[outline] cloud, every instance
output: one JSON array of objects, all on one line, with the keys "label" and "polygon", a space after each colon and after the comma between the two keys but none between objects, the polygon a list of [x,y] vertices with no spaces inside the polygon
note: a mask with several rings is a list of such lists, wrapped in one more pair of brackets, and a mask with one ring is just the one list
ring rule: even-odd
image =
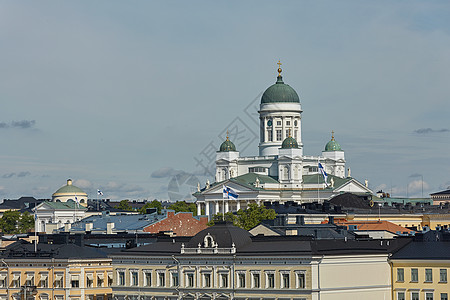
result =
[{"label": "cloud", "polygon": [[34,120],[22,120],[20,121],[13,121],[9,123],[10,124],[4,122],[0,122],[0,128],[6,129],[9,128],[13,128],[26,129],[31,128],[35,125],[36,121]]},{"label": "cloud", "polygon": [[420,180],[414,180],[408,184],[408,189],[410,193],[421,192],[422,190],[422,182],[423,184],[423,189],[426,190],[430,188],[429,184],[427,182]]},{"label": "cloud", "polygon": [[114,198],[133,197],[140,196],[144,194],[148,193],[148,191],[142,187],[137,185],[130,185],[128,184],[113,181],[109,182],[105,185],[100,187],[100,190],[104,193],[104,197],[109,198]]},{"label": "cloud", "polygon": [[90,181],[83,179],[79,179],[75,181],[75,185],[83,189],[91,188],[92,187],[92,183]]},{"label": "cloud", "polygon": [[17,177],[25,177],[31,174],[30,172],[26,171],[24,172],[19,172],[17,175]]},{"label": "cloud", "polygon": [[421,128],[413,131],[415,132],[413,133],[422,134],[440,133],[450,132],[450,129],[444,129],[446,128],[440,129],[425,128]]},{"label": "cloud", "polygon": [[417,173],[413,173],[415,174],[412,174],[408,177],[410,178],[414,178],[421,177],[424,175]]},{"label": "cloud", "polygon": [[8,173],[3,175],[2,178],[11,178],[15,176],[18,177],[25,177],[31,175],[31,173],[27,171],[23,171],[18,173],[11,172],[13,173]]},{"label": "cloud", "polygon": [[171,177],[180,174],[187,173],[185,172],[180,170],[176,170],[172,168],[168,167],[164,167],[152,172],[151,177],[154,178],[162,178]]}]

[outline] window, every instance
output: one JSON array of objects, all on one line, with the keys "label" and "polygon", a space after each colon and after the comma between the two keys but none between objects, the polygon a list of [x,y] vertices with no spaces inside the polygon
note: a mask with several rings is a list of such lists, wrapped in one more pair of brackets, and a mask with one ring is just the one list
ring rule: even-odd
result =
[{"label": "window", "polygon": [[398,268],[397,271],[397,281],[399,282],[403,282],[404,280],[404,269],[402,268]]},{"label": "window", "polygon": [[433,300],[433,293],[429,292],[425,293],[425,300]]},{"label": "window", "polygon": [[397,295],[397,300],[405,300],[405,292],[398,292]]},{"label": "window", "polygon": [[411,295],[411,300],[419,300],[419,293],[417,292],[412,292]]},{"label": "window", "polygon": [[272,130],[269,130],[267,131],[268,141],[272,142],[270,141],[273,141],[273,131]]},{"label": "window", "polygon": [[133,286],[138,286],[138,271],[131,271],[131,280],[130,284]]},{"label": "window", "polygon": [[256,172],[265,173],[267,169],[268,168],[263,167],[250,167],[249,170],[250,173],[258,173]]},{"label": "window", "polygon": [[78,288],[80,287],[79,282],[79,275],[72,275],[71,278],[71,287],[74,288]]},{"label": "window", "polygon": [[281,121],[277,121],[277,126],[281,126],[281,124],[282,126]]},{"label": "window", "polygon": [[288,126],[290,126],[290,121],[288,119],[286,122],[287,127]]},{"label": "window", "polygon": [[163,272],[158,272],[158,286],[163,287],[165,286],[165,273]]},{"label": "window", "polygon": [[298,137],[297,138],[298,135],[298,130],[294,130],[294,136],[293,136],[296,140]]},{"label": "window", "polygon": [[273,273],[267,273],[266,278],[267,282],[266,283],[266,288],[274,288],[275,286],[275,274]]},{"label": "window", "polygon": [[145,271],[144,274],[144,285],[149,287],[153,285],[151,283],[152,279],[152,276],[151,271]]},{"label": "window", "polygon": [[221,275],[220,273],[221,287],[223,288],[227,288],[228,286],[228,274],[222,273]]},{"label": "window", "polygon": [[441,300],[448,300],[448,294],[446,293],[441,293]]},{"label": "window", "polygon": [[117,272],[118,276],[118,280],[117,284],[120,286],[124,286],[125,284],[125,271],[119,271]]},{"label": "window", "polygon": [[291,132],[289,129],[286,129],[286,137],[290,136]]},{"label": "window", "polygon": [[281,141],[282,139],[282,130],[276,130],[276,137],[277,141]]},{"label": "window", "polygon": [[245,280],[245,273],[239,273],[238,276],[239,286],[240,288],[244,288],[246,287]]},{"label": "window", "polygon": [[253,286],[251,287],[256,288],[260,288],[260,274],[258,273],[254,273],[252,274],[253,280]]},{"label": "window", "polygon": [[14,275],[13,273],[12,282],[12,287],[17,288],[21,287],[20,286],[20,273],[15,273]]},{"label": "window", "polygon": [[5,273],[1,273],[0,276],[0,288],[2,288],[6,287],[6,280],[7,274]]},{"label": "window", "polygon": [[171,278],[172,286],[175,287],[179,286],[179,280],[178,273],[176,272],[172,272],[171,274]]},{"label": "window", "polygon": [[107,274],[108,278],[108,287],[111,286],[112,286],[113,282],[113,274],[111,273],[109,273]]},{"label": "window", "polygon": [[97,275],[97,287],[102,287],[104,283],[104,275],[105,274],[99,273]]},{"label": "window", "polygon": [[305,287],[305,273],[297,273],[297,288],[304,289]]},{"label": "window", "polygon": [[297,126],[298,122],[296,119],[294,122],[294,126]]},{"label": "window", "polygon": [[440,282],[447,282],[447,269],[440,269]]},{"label": "window", "polygon": [[431,282],[433,281],[432,276],[432,269],[425,269],[425,282]]},{"label": "window", "polygon": [[413,268],[412,270],[411,268],[411,282],[418,282],[418,270],[417,268]]},{"label": "window", "polygon": [[34,286],[34,273],[28,273],[27,275],[26,273],[26,278],[25,285],[28,286]]},{"label": "window", "polygon": [[87,274],[86,275],[86,287],[91,288],[93,287],[93,274],[91,273]]},{"label": "window", "polygon": [[54,283],[54,287],[57,288],[63,288],[63,274],[61,273],[56,273],[55,276]]},{"label": "window", "polygon": [[186,276],[187,281],[186,279],[187,288],[188,287],[194,287],[194,273],[187,273]]},{"label": "window", "polygon": [[206,273],[204,274],[203,275],[203,286],[206,287],[211,287],[211,275],[210,273]]},{"label": "window", "polygon": [[289,280],[290,278],[289,273],[283,273],[282,276],[282,288],[288,288],[290,287]]}]

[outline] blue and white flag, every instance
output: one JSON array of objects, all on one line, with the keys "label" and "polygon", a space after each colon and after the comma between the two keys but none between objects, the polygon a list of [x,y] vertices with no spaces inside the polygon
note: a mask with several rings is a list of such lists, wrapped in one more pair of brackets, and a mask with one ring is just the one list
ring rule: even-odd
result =
[{"label": "blue and white flag", "polygon": [[103,192],[98,189],[97,192],[98,195],[103,196]]},{"label": "blue and white flag", "polygon": [[327,179],[328,176],[320,162],[319,161],[318,167],[319,165],[319,170],[322,175],[324,179],[324,181],[326,185],[327,186],[328,186]]},{"label": "blue and white flag", "polygon": [[223,199],[229,199],[236,200],[238,198],[238,194],[232,189],[231,188],[224,185],[223,186]]},{"label": "blue and white flag", "polygon": [[79,207],[80,202],[79,201],[76,195],[75,197],[75,201],[78,207]]}]

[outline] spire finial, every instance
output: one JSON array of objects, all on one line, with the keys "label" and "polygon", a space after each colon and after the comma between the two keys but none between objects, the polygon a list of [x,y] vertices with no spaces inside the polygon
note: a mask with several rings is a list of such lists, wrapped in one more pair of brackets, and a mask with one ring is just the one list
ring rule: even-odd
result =
[{"label": "spire finial", "polygon": [[334,130],[332,130],[332,139],[334,142]]},{"label": "spire finial", "polygon": [[287,137],[291,137],[291,128],[289,128],[289,136]]},{"label": "spire finial", "polygon": [[227,133],[226,140],[229,141],[229,131],[227,129]]},{"label": "spire finial", "polygon": [[278,73],[278,77],[281,77],[281,73],[282,71],[281,67],[282,63],[281,64],[280,59],[277,64],[278,64],[278,71],[277,69]]}]

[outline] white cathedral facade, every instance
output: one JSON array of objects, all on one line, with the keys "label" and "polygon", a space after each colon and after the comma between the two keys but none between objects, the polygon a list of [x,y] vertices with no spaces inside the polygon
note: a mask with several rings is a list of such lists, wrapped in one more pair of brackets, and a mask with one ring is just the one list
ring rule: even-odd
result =
[{"label": "white cathedral facade", "polygon": [[[259,156],[241,157],[235,146],[228,136],[221,146],[216,156],[216,169],[215,182],[211,184],[207,183],[203,189],[199,189],[194,195],[197,199],[198,214],[204,213],[210,216],[214,214],[245,209],[249,203],[261,203],[267,201],[277,201],[281,203],[288,201],[305,202],[323,201],[343,192],[364,193],[373,193],[367,186],[346,175],[346,164],[344,152],[334,138],[334,132],[331,139],[326,145],[320,156],[303,156],[302,129],[302,111],[299,96],[293,88],[283,82],[281,74],[282,70],[278,68],[277,82],[265,90],[261,98],[259,114],[260,122]],[[230,187],[239,194],[237,199],[223,199],[223,185]],[[327,183],[319,172],[318,167],[319,161],[328,175]]]}]

